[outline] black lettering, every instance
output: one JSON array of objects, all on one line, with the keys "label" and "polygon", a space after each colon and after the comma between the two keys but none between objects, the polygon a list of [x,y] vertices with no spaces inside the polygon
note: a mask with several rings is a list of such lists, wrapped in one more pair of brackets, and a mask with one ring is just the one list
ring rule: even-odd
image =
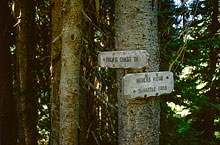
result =
[{"label": "black lettering", "polygon": [[115,57],[115,62],[118,62],[118,57]]},{"label": "black lettering", "polygon": [[158,90],[167,90],[167,86],[160,86],[159,85]]},{"label": "black lettering", "polygon": [[134,62],[138,62],[138,60],[139,62],[138,57],[134,57]]},{"label": "black lettering", "polygon": [[156,87],[150,87],[146,88],[138,89],[138,92],[141,93],[154,92],[156,91]]},{"label": "black lettering", "polygon": [[106,57],[106,62],[113,62],[113,58],[111,57]]},{"label": "black lettering", "polygon": [[163,76],[155,76],[157,77],[153,77],[153,81],[163,81]]},{"label": "black lettering", "polygon": [[116,57],[106,57],[106,62],[118,62],[118,58]]},{"label": "black lettering", "polygon": [[120,62],[131,62],[131,57],[120,57]]},{"label": "black lettering", "polygon": [[141,83],[150,82],[151,80],[151,78],[149,77],[145,77],[143,78],[138,78],[136,79],[136,83]]}]

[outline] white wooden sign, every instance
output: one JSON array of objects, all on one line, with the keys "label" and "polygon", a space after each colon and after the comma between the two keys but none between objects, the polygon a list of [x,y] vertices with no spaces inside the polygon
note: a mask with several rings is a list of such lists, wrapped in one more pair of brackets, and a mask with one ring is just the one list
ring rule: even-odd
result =
[{"label": "white wooden sign", "polygon": [[142,73],[138,73],[128,74],[124,76],[122,82],[123,96],[127,96],[129,98],[145,97],[154,96],[158,96],[162,94],[166,94],[171,93],[174,88],[174,84],[173,73],[171,72],[166,71],[162,72],[154,72]]},{"label": "white wooden sign", "polygon": [[118,68],[141,68],[147,66],[148,66],[148,61],[149,55],[146,50],[131,50],[129,51],[112,51],[100,52],[98,56],[98,62],[101,67]]}]

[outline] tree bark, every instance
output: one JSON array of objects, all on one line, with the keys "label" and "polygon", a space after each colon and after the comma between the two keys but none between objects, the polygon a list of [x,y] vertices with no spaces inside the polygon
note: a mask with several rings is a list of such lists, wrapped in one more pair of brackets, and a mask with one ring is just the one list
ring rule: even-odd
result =
[{"label": "tree bark", "polygon": [[122,95],[122,87],[121,85],[122,77],[128,73],[133,72],[153,71],[155,72],[159,70],[159,58],[157,26],[157,8],[158,0],[140,0],[136,1],[124,0],[117,0],[116,5],[116,20],[115,28],[116,38],[116,44],[115,46],[117,50],[147,50],[150,55],[149,58],[149,67],[142,69],[118,70],[118,91],[119,129],[119,144],[122,145],[147,145],[145,144],[158,145],[159,143],[160,115],[160,104],[159,97],[152,97],[145,99],[129,99]]},{"label": "tree bark", "polygon": [[60,102],[59,89],[60,77],[61,61],[60,57],[61,55],[62,39],[61,34],[62,36],[62,1],[60,0],[53,0],[52,3],[52,33],[51,52],[51,87],[52,85],[51,92],[51,96],[50,100],[51,104],[51,114],[50,112],[51,118],[51,130],[50,141],[50,145],[59,145],[59,129],[60,109]]},{"label": "tree bark", "polygon": [[72,1],[68,0],[63,0],[62,17],[63,22],[62,31],[62,45],[61,60],[61,64],[60,89],[60,130],[59,141],[61,145],[77,145],[78,141],[79,121],[79,81],[80,65],[80,61],[81,49],[80,51],[81,43],[81,20],[83,4],[83,0],[76,0]]},{"label": "tree bark", "polygon": [[37,121],[37,116],[36,101],[37,101],[35,96],[33,86],[34,80],[32,76],[32,71],[33,61],[32,54],[35,48],[34,33],[35,33],[34,29],[35,23],[34,21],[35,15],[34,1],[29,1],[24,0],[20,1],[16,1],[16,10],[17,22],[18,22],[16,26],[17,28],[16,50],[16,54],[18,66],[18,71],[19,91],[19,95],[18,106],[20,106],[18,112],[21,113],[21,117],[19,121],[20,122],[22,123],[24,134],[25,145],[37,145],[37,127],[36,129]]}]

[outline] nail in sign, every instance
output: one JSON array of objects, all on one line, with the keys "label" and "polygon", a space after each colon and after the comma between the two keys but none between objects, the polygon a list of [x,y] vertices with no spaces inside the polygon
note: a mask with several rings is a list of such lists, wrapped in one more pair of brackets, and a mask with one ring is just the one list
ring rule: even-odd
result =
[{"label": "nail in sign", "polygon": [[162,94],[166,94],[171,93],[174,88],[174,84],[173,73],[171,72],[165,71],[163,72],[156,72],[142,73],[138,73],[128,74],[123,77],[123,96],[126,97],[133,99],[131,98],[143,97],[158,96]]},{"label": "nail in sign", "polygon": [[128,51],[112,51],[100,52],[98,56],[98,62],[101,67],[118,68],[141,68],[146,66],[147,68],[148,64],[148,56],[149,56],[146,50],[132,50]]}]

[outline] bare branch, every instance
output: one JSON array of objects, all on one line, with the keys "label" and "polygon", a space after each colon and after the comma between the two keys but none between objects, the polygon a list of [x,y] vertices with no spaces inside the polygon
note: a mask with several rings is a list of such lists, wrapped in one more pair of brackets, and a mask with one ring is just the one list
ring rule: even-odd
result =
[{"label": "bare branch", "polygon": [[91,131],[91,132],[97,144],[100,145],[100,144],[97,138],[92,130]]},{"label": "bare branch", "polygon": [[100,96],[101,96],[106,103],[111,107],[117,111],[118,111],[118,109],[106,99],[106,97],[102,94],[101,93],[97,88],[84,77],[82,75],[83,80],[96,91],[99,95]]}]

